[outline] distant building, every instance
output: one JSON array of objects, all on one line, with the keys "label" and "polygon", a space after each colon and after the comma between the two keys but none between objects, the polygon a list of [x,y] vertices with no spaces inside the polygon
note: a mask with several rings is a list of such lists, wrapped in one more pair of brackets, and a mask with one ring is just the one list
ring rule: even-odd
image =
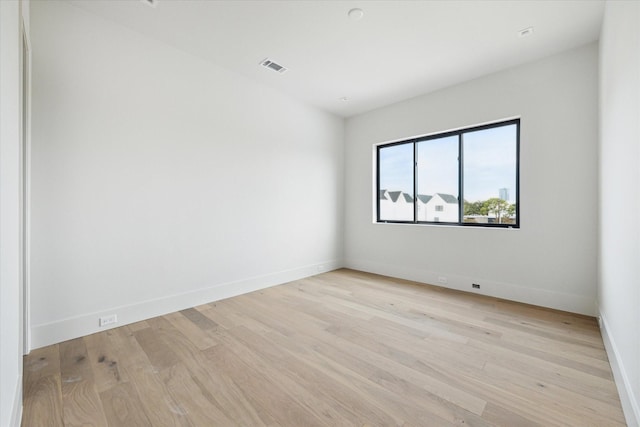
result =
[{"label": "distant building", "polygon": [[[424,195],[420,194],[416,196],[417,212],[416,221],[441,222],[458,222],[458,198],[452,195],[443,193],[437,193],[434,195]],[[399,191],[394,191],[380,190],[379,198],[380,206],[380,220],[412,221],[414,210],[414,199],[410,194]]]},{"label": "distant building", "polygon": [[509,201],[510,199],[509,189],[507,188],[500,188],[499,191],[499,198],[505,201]]},{"label": "distant building", "polygon": [[[418,221],[441,222],[458,222],[458,198],[452,195],[443,193],[437,193],[432,196],[423,195],[418,195]],[[427,200],[426,203],[422,201]]]},{"label": "distant building", "polygon": [[394,191],[380,190],[379,198],[380,204],[380,220],[399,221],[413,221],[413,198],[410,194],[399,191]]}]

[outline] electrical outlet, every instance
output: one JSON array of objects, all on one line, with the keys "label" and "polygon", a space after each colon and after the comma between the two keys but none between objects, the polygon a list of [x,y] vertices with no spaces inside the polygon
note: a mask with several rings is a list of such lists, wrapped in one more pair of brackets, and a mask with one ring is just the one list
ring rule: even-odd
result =
[{"label": "electrical outlet", "polygon": [[445,276],[438,276],[437,281],[441,284],[447,284],[448,282],[448,278]]},{"label": "electrical outlet", "polygon": [[112,315],[104,316],[99,318],[99,326],[102,327],[117,323],[117,315],[115,314],[110,314]]},{"label": "electrical outlet", "polygon": [[480,284],[473,283],[472,286],[472,288],[476,289],[480,289]]}]

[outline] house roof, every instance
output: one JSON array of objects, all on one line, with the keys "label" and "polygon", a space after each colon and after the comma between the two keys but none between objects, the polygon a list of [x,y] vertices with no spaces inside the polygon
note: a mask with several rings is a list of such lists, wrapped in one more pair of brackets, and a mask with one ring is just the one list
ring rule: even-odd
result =
[{"label": "house roof", "polygon": [[457,197],[454,196],[449,194],[441,193],[436,193],[439,197],[443,199],[446,203],[452,204],[456,204],[459,202],[458,201]]},{"label": "house roof", "polygon": [[[379,200],[390,200],[394,203],[400,200],[401,195],[407,203],[414,203],[414,198],[408,193],[400,191],[389,191],[382,189],[384,190],[379,190]],[[449,194],[443,193],[436,193],[445,203],[454,204],[458,204],[458,199],[454,196]],[[425,204],[429,202],[434,196],[421,194],[417,194],[417,199],[421,202]]]},{"label": "house roof", "polygon": [[393,202],[395,203],[398,199],[401,193],[403,192],[399,191],[389,191],[387,194],[389,195],[392,201]]},{"label": "house roof", "polygon": [[421,202],[425,204],[429,202],[432,198],[434,196],[428,195],[422,195],[421,194],[417,195],[417,197]]}]

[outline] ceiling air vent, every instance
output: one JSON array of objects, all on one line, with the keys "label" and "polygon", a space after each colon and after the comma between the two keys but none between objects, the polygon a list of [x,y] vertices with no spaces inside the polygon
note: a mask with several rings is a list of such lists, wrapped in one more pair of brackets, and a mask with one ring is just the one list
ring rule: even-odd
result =
[{"label": "ceiling air vent", "polygon": [[261,65],[267,68],[277,72],[281,74],[286,72],[288,69],[281,65],[267,58],[261,62]]}]

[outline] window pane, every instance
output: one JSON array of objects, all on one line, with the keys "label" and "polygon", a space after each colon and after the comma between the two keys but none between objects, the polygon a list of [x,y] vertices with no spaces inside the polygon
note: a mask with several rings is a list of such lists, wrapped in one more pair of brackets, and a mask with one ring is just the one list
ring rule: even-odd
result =
[{"label": "window pane", "polygon": [[463,134],[463,156],[464,168],[463,172],[464,210],[464,222],[498,224],[516,224],[516,211],[517,189],[516,184],[517,162],[517,124],[486,129]]},{"label": "window pane", "polygon": [[458,165],[458,135],[443,138],[431,139],[417,143],[417,221],[446,222],[459,222],[458,194],[458,182],[459,178]]},{"label": "window pane", "polygon": [[403,144],[380,148],[378,152],[379,158],[379,178],[380,182],[379,191],[379,220],[384,221],[414,221],[413,186],[413,144]]}]

